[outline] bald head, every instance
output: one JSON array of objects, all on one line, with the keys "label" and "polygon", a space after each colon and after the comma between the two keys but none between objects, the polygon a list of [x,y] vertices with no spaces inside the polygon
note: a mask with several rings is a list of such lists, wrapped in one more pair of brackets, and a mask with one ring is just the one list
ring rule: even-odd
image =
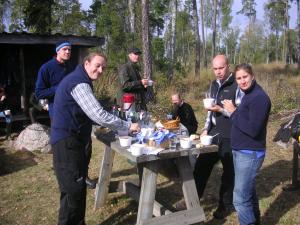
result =
[{"label": "bald head", "polygon": [[173,93],[171,97],[173,105],[176,106],[180,106],[182,102],[182,100],[180,94],[176,93],[174,93],[174,95]]},{"label": "bald head", "polygon": [[226,80],[230,74],[230,68],[228,58],[224,55],[217,55],[213,58],[212,63],[212,68],[217,80],[221,81],[222,82]]}]

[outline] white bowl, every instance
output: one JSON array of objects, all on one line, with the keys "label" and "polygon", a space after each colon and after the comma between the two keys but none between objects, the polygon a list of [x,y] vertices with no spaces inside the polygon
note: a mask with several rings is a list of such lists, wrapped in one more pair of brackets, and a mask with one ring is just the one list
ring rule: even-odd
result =
[{"label": "white bowl", "polygon": [[215,99],[213,98],[205,98],[204,100],[203,98],[203,103],[205,108],[211,108],[214,104]]},{"label": "white bowl", "polygon": [[131,154],[135,156],[139,156],[143,154],[144,154],[144,150],[146,146],[147,145],[143,144],[135,143],[136,144],[132,144],[130,148]]},{"label": "white bowl", "polygon": [[4,114],[8,116],[11,115],[11,111],[10,110],[6,110],[5,109]]},{"label": "white bowl", "polygon": [[186,149],[191,148],[192,144],[192,141],[188,138],[190,137],[183,137],[185,138],[180,138],[180,144],[181,148]]},{"label": "white bowl", "polygon": [[120,145],[123,147],[127,147],[131,146],[132,137],[130,136],[121,136],[119,137]]},{"label": "white bowl", "polygon": [[211,145],[212,144],[213,136],[207,135],[203,135],[205,136],[201,136],[200,139],[201,143],[206,146],[209,145]]}]

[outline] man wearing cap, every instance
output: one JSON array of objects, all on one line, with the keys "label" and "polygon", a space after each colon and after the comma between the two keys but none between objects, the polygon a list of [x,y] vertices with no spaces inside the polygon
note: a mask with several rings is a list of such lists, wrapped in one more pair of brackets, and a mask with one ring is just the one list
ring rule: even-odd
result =
[{"label": "man wearing cap", "polygon": [[130,93],[134,94],[135,98],[135,103],[136,111],[147,110],[145,98],[147,89],[146,88],[148,85],[148,79],[142,78],[144,79],[141,79],[140,70],[138,63],[141,53],[140,49],[136,48],[130,48],[128,54],[129,61],[121,66],[119,70],[119,77],[121,86],[120,91],[122,93],[118,93],[122,96],[118,96],[120,104],[123,93]]},{"label": "man wearing cap", "polygon": [[69,61],[71,54],[71,43],[67,41],[59,41],[56,45],[56,56],[47,62],[42,65],[39,70],[35,88],[35,94],[38,99],[47,99],[49,106],[49,116],[52,121],[53,106],[54,98],[56,90],[58,85],[61,81],[68,73],[72,72],[73,68],[71,66],[68,61]]}]

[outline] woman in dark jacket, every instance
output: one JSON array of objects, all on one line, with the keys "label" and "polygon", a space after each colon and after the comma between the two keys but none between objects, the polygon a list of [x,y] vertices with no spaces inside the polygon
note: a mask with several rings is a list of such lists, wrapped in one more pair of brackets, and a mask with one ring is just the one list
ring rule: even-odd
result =
[{"label": "woman in dark jacket", "polygon": [[258,172],[261,167],[265,157],[266,145],[266,132],[268,119],[271,106],[271,102],[268,96],[259,84],[256,81],[251,66],[247,64],[239,64],[235,70],[236,80],[239,87],[245,94],[238,108],[235,107],[230,100],[224,100],[224,108],[232,113],[230,117],[232,122],[231,137],[231,144],[233,153],[233,157],[235,176],[235,183],[233,195],[233,202],[238,215],[239,221],[241,225],[260,224],[260,214],[258,200],[255,187],[256,183],[255,180]]}]

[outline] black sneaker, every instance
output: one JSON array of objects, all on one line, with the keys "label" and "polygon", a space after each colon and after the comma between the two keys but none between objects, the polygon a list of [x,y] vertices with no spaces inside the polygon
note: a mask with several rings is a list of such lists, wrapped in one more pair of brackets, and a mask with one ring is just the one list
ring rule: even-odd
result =
[{"label": "black sneaker", "polygon": [[234,211],[234,208],[232,207],[226,208],[225,206],[219,205],[215,212],[213,213],[213,217],[216,219],[223,219],[225,218],[229,215]]},{"label": "black sneaker", "polygon": [[86,177],[86,182],[87,188],[91,189],[95,189],[96,187],[96,181],[93,180],[88,177]]}]

